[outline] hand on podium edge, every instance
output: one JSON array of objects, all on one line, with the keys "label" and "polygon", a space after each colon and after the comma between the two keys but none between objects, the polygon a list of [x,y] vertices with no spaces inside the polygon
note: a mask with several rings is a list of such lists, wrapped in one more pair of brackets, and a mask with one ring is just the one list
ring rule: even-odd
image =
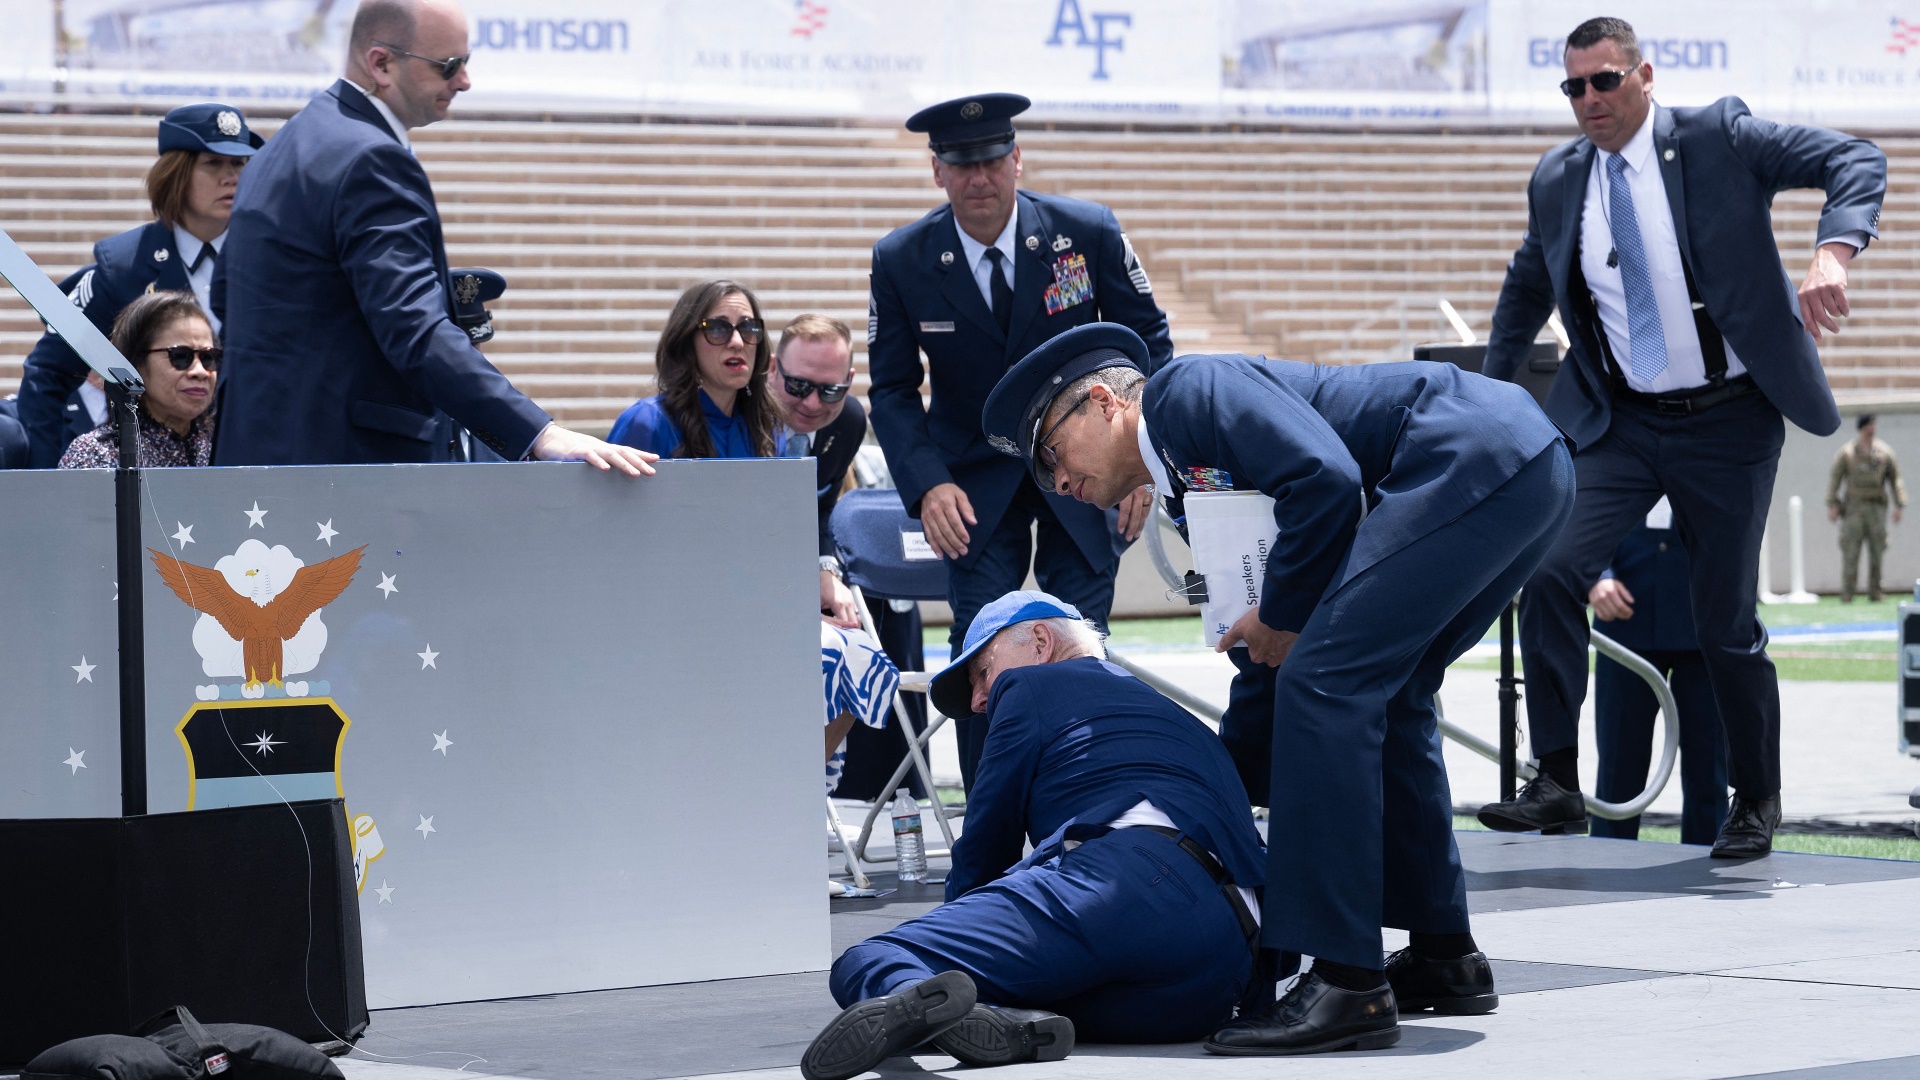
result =
[{"label": "hand on podium edge", "polygon": [[617,469],[631,478],[654,474],[652,463],[658,460],[657,455],[631,447],[609,443],[597,438],[550,423],[535,439],[530,450],[530,456],[536,460],[555,461],[586,461],[602,471]]}]

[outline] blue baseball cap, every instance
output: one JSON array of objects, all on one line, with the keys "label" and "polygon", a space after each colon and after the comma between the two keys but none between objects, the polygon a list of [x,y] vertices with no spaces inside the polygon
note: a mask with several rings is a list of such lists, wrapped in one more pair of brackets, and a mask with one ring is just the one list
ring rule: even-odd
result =
[{"label": "blue baseball cap", "polygon": [[203,103],[179,107],[166,114],[159,124],[158,149],[163,154],[172,150],[204,151],[235,157],[251,157],[264,143],[264,139],[252,131],[240,110],[221,103]]},{"label": "blue baseball cap", "polygon": [[1053,618],[1082,619],[1081,613],[1074,607],[1045,592],[1024,590],[1011,592],[985,606],[978,612],[969,626],[962,650],[949,665],[930,680],[929,698],[941,713],[954,719],[975,715],[971,702],[972,688],[966,670],[969,660],[1000,631],[1016,623]]},{"label": "blue baseball cap", "polygon": [[1117,323],[1093,322],[1068,330],[1037,347],[1011,368],[992,391],[984,409],[982,425],[990,446],[1001,453],[1025,459],[1042,491],[1054,491],[1052,470],[1044,466],[1035,456],[1035,444],[1043,433],[1037,429],[1056,396],[1079,378],[1108,367],[1131,366],[1146,374],[1149,360],[1148,348],[1136,331]]},{"label": "blue baseball cap", "polygon": [[929,150],[943,163],[958,165],[999,159],[1012,152],[1015,145],[1015,131],[1011,118],[1031,107],[1031,100],[1022,95],[1009,93],[989,93],[951,100],[922,109],[907,120],[905,127],[911,132],[929,134]]}]

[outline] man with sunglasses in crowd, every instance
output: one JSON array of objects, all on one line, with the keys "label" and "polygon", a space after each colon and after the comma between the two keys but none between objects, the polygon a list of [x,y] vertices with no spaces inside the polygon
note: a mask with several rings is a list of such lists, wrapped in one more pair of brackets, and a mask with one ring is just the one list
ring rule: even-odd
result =
[{"label": "man with sunglasses in crowd", "polygon": [[[974,613],[985,603],[1022,586],[1030,566],[1040,585],[1104,626],[1110,611],[1120,553],[1147,524],[1151,497],[1140,491],[1109,513],[1040,491],[1018,467],[988,446],[979,428],[983,404],[1003,374],[1024,355],[1068,329],[1101,319],[1129,326],[1149,344],[1156,366],[1172,356],[1167,319],[1153,298],[1148,277],[1110,208],[1095,203],[1017,190],[1022,164],[1012,119],[1031,104],[1018,94],[983,94],[932,105],[908,119],[907,130],[928,134],[934,181],[949,203],[884,237],[873,249],[868,337],[873,424],[906,507],[922,522],[928,544],[948,562],[952,649],[958,650]],[[970,787],[986,733],[983,720],[956,720],[962,780]]]},{"label": "man with sunglasses in crowd", "polygon": [[[1567,38],[1562,85],[1584,135],[1545,154],[1529,182],[1529,227],[1509,267],[1495,312],[1484,371],[1512,379],[1550,313],[1558,308],[1572,344],[1545,404],[1548,414],[1577,446],[1578,497],[1572,520],[1521,596],[1521,644],[1529,681],[1528,714],[1540,774],[1515,799],[1485,807],[1480,819],[1495,830],[1587,831],[1577,772],[1577,725],[1588,682],[1585,600],[1621,540],[1666,494],[1691,565],[1691,596],[1700,645],[1725,729],[1733,801],[1711,853],[1718,858],[1767,855],[1780,814],[1779,692],[1756,607],[1758,555],[1784,433],[1783,417],[1817,436],[1834,432],[1840,420],[1815,344],[1849,312],[1847,265],[1875,234],[1887,182],[1885,157],[1872,143],[1833,131],[1761,121],[1731,96],[1700,108],[1665,108],[1652,100],[1654,68],[1644,60],[1630,24],[1601,17],[1581,24]],[[1782,271],[1769,210],[1774,193],[1796,187],[1826,191],[1812,263],[1798,289]]]},{"label": "man with sunglasses in crowd", "polygon": [[293,116],[251,165],[237,192],[212,304],[223,318],[228,368],[222,375],[215,463],[223,465],[424,462],[459,457],[456,422],[489,450],[507,459],[582,460],[635,477],[651,472],[652,455],[561,428],[492,366],[454,321],[455,298],[440,222],[428,178],[413,154],[407,131],[445,119],[454,96],[467,89],[468,19],[455,0],[364,0],[351,23],[347,75]]}]

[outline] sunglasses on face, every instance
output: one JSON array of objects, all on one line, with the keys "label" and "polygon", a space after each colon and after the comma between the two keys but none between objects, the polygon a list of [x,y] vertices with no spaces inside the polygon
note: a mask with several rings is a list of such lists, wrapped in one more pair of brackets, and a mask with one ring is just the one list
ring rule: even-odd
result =
[{"label": "sunglasses on face", "polygon": [[1578,99],[1584,96],[1589,85],[1595,90],[1601,93],[1609,93],[1617,89],[1628,76],[1632,74],[1633,68],[1625,71],[1608,70],[1595,73],[1591,76],[1570,78],[1560,83],[1559,88],[1570,99]]},{"label": "sunglasses on face", "polygon": [[470,54],[461,56],[439,59],[413,53],[385,42],[376,41],[372,44],[385,48],[398,55],[422,60],[438,67],[442,78],[450,82],[457,76],[470,59]]},{"label": "sunglasses on face", "polygon": [[1036,441],[1035,453],[1043,474],[1039,479],[1043,490],[1052,491],[1055,487],[1054,473],[1057,468],[1057,455],[1049,440],[1068,419],[1091,399],[1089,395],[1082,397],[1070,408]]},{"label": "sunglasses on face", "polygon": [[749,317],[734,323],[722,318],[715,317],[702,320],[696,327],[710,344],[721,346],[728,344],[736,330],[740,335],[742,342],[747,345],[756,345],[761,341],[764,330],[764,326],[761,320]]},{"label": "sunglasses on face", "polygon": [[797,400],[803,400],[816,391],[822,404],[833,404],[845,398],[852,385],[851,381],[844,383],[831,383],[817,382],[788,375],[776,359],[775,366],[783,381],[786,393]]},{"label": "sunglasses on face", "polygon": [[149,354],[164,353],[175,370],[189,371],[197,358],[208,372],[216,372],[221,365],[223,353],[222,347],[216,346],[200,350],[187,345],[176,345],[149,350]]}]

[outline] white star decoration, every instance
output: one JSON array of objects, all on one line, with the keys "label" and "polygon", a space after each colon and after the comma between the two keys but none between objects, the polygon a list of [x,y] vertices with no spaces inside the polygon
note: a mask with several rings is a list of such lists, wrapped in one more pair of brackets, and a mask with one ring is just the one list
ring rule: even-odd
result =
[{"label": "white star decoration", "polygon": [[419,831],[425,840],[427,835],[437,831],[433,825],[433,816],[420,816],[420,823],[414,827],[415,831]]},{"label": "white star decoration", "polygon": [[437,668],[436,660],[439,653],[432,650],[430,644],[425,647],[425,650],[417,654],[422,660],[422,670],[429,668]]},{"label": "white star decoration", "polygon": [[383,598],[390,597],[392,593],[398,591],[395,581],[395,576],[381,572],[381,582],[375,587],[383,592]]},{"label": "white star decoration", "polygon": [[192,533],[193,527],[177,522],[178,530],[171,538],[183,547],[195,542]]},{"label": "white star decoration", "polygon": [[338,534],[337,530],[333,529],[331,525],[330,518],[327,522],[321,523],[316,523],[319,529],[319,534],[316,539],[327,543],[330,548],[331,544],[331,539]]},{"label": "white star decoration", "polygon": [[68,757],[62,763],[71,767],[70,775],[76,775],[79,770],[88,766],[83,761],[84,751],[77,751],[70,747]]},{"label": "white star decoration", "polygon": [[83,654],[79,664],[71,667],[77,674],[76,683],[83,681],[93,683],[92,673],[98,665],[89,664]]},{"label": "white star decoration", "polygon": [[381,885],[374,890],[379,898],[379,903],[384,904],[391,904],[391,894],[395,891],[392,887],[388,886],[384,878]]},{"label": "white star decoration", "polygon": [[443,730],[443,732],[439,733],[434,736],[435,740],[434,750],[442,753],[443,757],[446,756],[447,748],[451,745],[451,741],[447,736],[447,731]]},{"label": "white star decoration", "polygon": [[264,516],[270,511],[260,510],[256,499],[252,509],[243,512],[249,519],[249,529],[256,526],[264,528]]},{"label": "white star decoration", "polygon": [[269,733],[261,732],[255,741],[243,744],[254,749],[257,755],[263,756],[272,752],[274,747],[285,744],[285,741],[274,740]]}]

